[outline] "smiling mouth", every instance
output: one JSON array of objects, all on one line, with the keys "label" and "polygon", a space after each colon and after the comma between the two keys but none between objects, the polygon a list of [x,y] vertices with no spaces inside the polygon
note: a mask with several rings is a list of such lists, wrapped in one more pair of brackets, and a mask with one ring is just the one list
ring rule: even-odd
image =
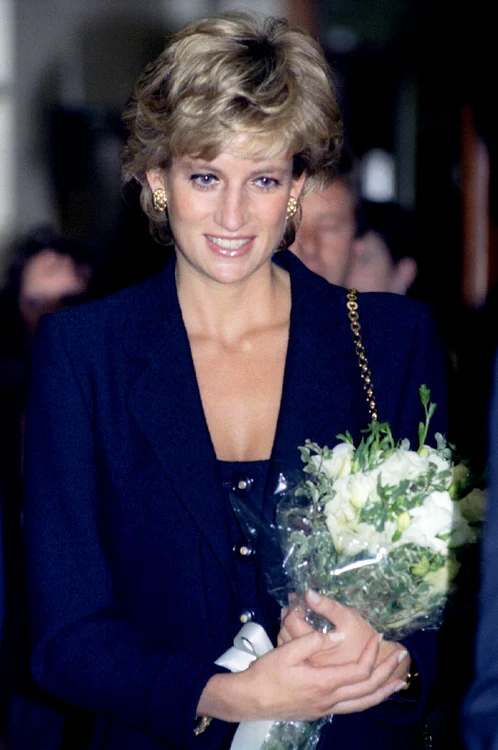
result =
[{"label": "smiling mouth", "polygon": [[217,237],[210,235],[206,235],[208,240],[219,248],[223,254],[235,254],[251,242],[252,238],[247,238],[232,239]]}]

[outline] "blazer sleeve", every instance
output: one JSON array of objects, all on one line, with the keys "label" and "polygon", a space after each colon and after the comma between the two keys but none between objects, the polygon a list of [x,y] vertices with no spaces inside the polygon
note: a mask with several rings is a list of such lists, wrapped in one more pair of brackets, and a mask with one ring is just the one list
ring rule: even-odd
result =
[{"label": "blazer sleeve", "polygon": [[176,650],[174,644],[154,641],[123,613],[113,592],[113,583],[106,557],[102,510],[103,499],[94,449],[91,392],[81,372],[77,372],[65,346],[58,314],[41,320],[35,347],[28,409],[25,460],[25,533],[33,643],[31,667],[36,681],[47,691],[66,701],[135,727],[171,748],[217,748],[231,725],[216,720],[202,736],[195,737],[193,733],[196,706],[205,684],[213,674],[223,670],[188,653]]}]

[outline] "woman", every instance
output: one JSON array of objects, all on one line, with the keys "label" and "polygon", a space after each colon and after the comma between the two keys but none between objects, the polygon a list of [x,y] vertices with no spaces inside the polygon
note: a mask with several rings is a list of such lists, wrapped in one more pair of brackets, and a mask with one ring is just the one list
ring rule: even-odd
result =
[{"label": "woman", "polygon": [[[124,157],[124,176],[142,183],[142,203],[161,241],[174,244],[174,258],[156,278],[101,301],[45,318],[39,328],[26,453],[27,495],[26,525],[34,642],[32,670],[44,689],[90,711],[94,717],[91,748],[228,748],[237,722],[253,719],[313,719],[333,712],[336,716],[322,738],[323,748],[347,741],[349,748],[420,748],[421,735],[417,727],[434,668],[434,637],[421,633],[400,644],[384,642],[355,612],[323,598],[309,605],[332,619],[343,640],[310,630],[297,610],[284,618],[276,648],[238,675],[214,664],[249,618],[263,625],[276,644],[280,615],[260,585],[255,559],[232,514],[226,488],[262,495],[270,457],[300,466],[298,447],[308,437],[329,445],[346,427],[357,436],[369,418],[343,291],[314,275],[289,253],[274,253],[292,242],[300,195],[320,183],[340,148],[341,126],[335,95],[321,50],[307,34],[278,19],[260,24],[244,14],[230,13],[188,25],[139,81],[124,117],[131,133]],[[360,302],[364,338],[375,379],[378,408],[397,434],[414,434],[419,415],[417,387],[426,381],[445,414],[443,378],[426,310],[395,297],[371,297]],[[415,659],[421,681],[398,698]]]}]

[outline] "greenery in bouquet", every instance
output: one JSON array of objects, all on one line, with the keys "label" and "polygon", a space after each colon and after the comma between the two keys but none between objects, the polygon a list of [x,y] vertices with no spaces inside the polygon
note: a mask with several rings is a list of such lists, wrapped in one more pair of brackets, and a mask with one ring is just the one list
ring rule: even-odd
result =
[{"label": "greenery in bouquet", "polygon": [[457,458],[454,449],[441,434],[435,433],[436,448],[426,444],[430,421],[435,409],[428,389],[422,385],[419,391],[426,418],[419,426],[419,447],[412,451],[408,440],[394,441],[389,424],[372,421],[357,447],[349,433],[337,437],[342,441],[332,449],[307,441],[300,449],[306,477],[282,495],[277,507],[277,520],[286,574],[300,597],[310,587],[355,609],[387,638],[398,639],[419,628],[438,627],[458,573],[460,552],[477,540],[484,507],[484,493],[476,487],[467,464]]}]

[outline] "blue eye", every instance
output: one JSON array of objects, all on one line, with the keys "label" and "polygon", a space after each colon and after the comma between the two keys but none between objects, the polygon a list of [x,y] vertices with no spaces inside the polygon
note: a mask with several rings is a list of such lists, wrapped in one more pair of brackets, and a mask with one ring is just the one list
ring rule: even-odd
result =
[{"label": "blue eye", "polygon": [[206,173],[204,174],[195,174],[191,176],[190,180],[200,187],[209,187],[213,185],[218,179],[212,174]]},{"label": "blue eye", "polygon": [[265,176],[261,176],[256,179],[256,184],[257,182],[258,186],[266,189],[269,188],[276,186],[280,184],[276,179]]}]

